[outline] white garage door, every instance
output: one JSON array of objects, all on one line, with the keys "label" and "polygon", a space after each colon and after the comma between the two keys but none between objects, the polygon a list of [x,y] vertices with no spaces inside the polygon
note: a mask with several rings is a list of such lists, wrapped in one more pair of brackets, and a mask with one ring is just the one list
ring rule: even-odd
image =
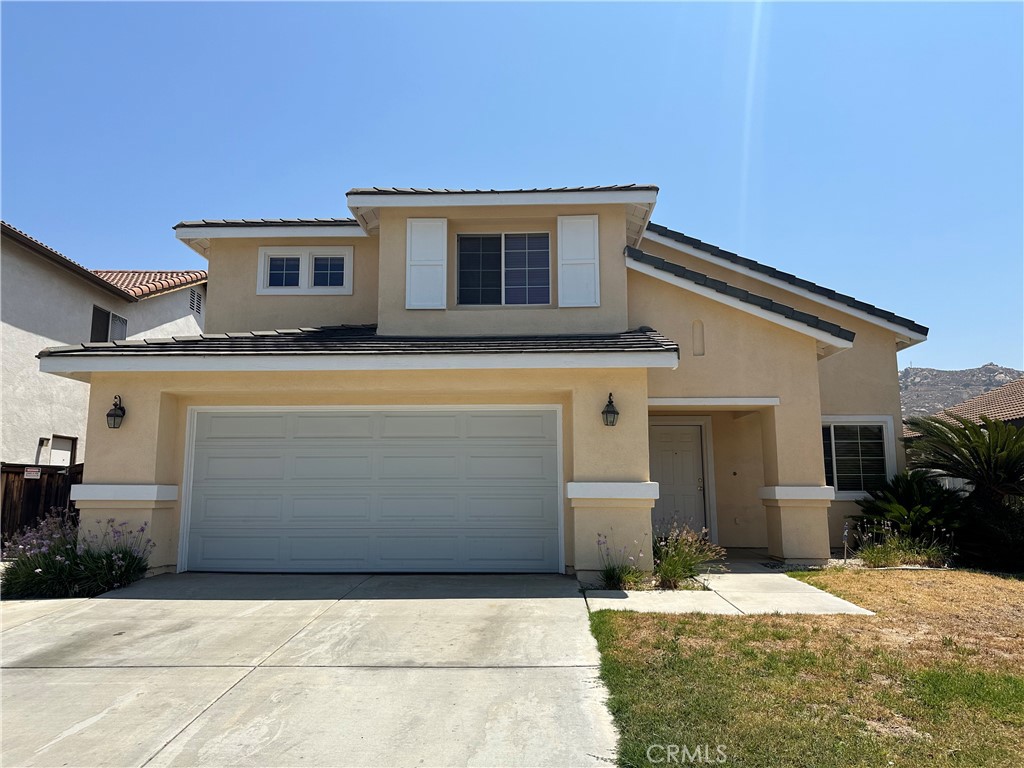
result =
[{"label": "white garage door", "polygon": [[404,571],[551,572],[559,569],[557,416],[555,410],[297,410],[205,411],[196,412],[187,558],[188,570],[325,572],[338,571]]}]

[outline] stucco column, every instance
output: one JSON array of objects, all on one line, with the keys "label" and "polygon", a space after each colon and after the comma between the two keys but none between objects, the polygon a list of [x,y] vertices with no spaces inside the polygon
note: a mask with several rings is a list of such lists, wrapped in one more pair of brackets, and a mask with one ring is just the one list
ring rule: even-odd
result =
[{"label": "stucco column", "polygon": [[768,409],[761,412],[765,486],[760,489],[759,495],[765,509],[769,556],[789,562],[822,563],[830,557],[828,521],[828,510],[835,491],[825,485],[821,435],[820,409],[817,403],[797,403]]},{"label": "stucco column", "polygon": [[[581,582],[588,585],[595,583],[602,564],[597,544],[598,534],[604,536],[613,550],[624,548],[635,557],[639,568],[652,569],[651,510],[657,495],[657,484],[650,482],[646,369],[621,369],[586,371],[573,391],[571,424],[572,438],[572,476],[567,479],[566,493],[572,512],[572,565]],[[615,426],[605,426],[601,414],[611,392],[620,415]]]},{"label": "stucco column", "polygon": [[[92,380],[88,421],[89,448],[85,463],[83,483],[72,488],[72,496],[80,513],[80,531],[82,536],[104,530],[110,518],[118,524],[126,521],[132,530],[146,524],[146,535],[155,545],[149,557],[149,575],[176,570],[179,530],[180,478],[175,476],[173,456],[178,447],[178,430],[179,414],[177,397],[161,392],[158,382],[147,376],[131,377],[122,375],[116,381],[99,374]],[[107,428],[106,415],[115,394],[120,396],[127,413],[119,429]]]}]

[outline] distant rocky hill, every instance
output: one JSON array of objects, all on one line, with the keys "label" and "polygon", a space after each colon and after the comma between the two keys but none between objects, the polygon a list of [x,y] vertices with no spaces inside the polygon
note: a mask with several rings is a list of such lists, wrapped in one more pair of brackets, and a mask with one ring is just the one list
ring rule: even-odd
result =
[{"label": "distant rocky hill", "polygon": [[1024,372],[989,363],[977,368],[951,371],[928,368],[909,367],[899,372],[903,417],[933,414],[1024,376]]}]

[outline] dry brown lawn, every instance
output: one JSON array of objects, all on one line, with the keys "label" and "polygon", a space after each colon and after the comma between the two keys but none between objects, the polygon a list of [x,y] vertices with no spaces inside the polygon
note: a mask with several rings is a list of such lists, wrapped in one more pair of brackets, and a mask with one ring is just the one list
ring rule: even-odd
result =
[{"label": "dry brown lawn", "polygon": [[647,748],[658,743],[726,745],[730,765],[771,766],[1024,766],[1024,580],[964,571],[832,569],[794,576],[876,612],[876,616],[730,616],[638,614],[626,612],[597,612],[591,621],[602,652],[602,674],[612,693],[610,705],[621,731],[620,765],[648,765]]}]

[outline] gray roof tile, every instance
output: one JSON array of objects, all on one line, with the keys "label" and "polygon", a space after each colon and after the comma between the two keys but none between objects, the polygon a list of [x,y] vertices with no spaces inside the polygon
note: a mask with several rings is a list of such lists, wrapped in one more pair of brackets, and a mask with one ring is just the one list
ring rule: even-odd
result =
[{"label": "gray roof tile", "polygon": [[174,229],[220,227],[242,227],[321,226],[354,227],[360,226],[358,221],[352,218],[297,218],[293,219],[222,219],[183,221],[174,226]]},{"label": "gray roof tile", "polygon": [[846,341],[854,341],[855,333],[840,326],[771,299],[750,292],[661,258],[627,246],[625,250],[627,257],[696,284],[705,286],[717,292],[737,299],[824,332]]},{"label": "gray roof tile", "polygon": [[788,273],[710,244],[655,223],[648,223],[647,231],[661,236],[758,273],[787,283],[823,297],[905,328],[917,334],[927,335],[928,328],[913,321],[886,310]]},{"label": "gray roof tile", "polygon": [[91,344],[43,350],[38,356],[112,354],[128,356],[169,355],[290,355],[313,354],[354,355],[486,354],[641,352],[672,352],[678,355],[678,344],[647,327],[621,333],[512,336],[421,337],[377,335],[376,325],[340,326],[285,331],[213,334],[173,339],[148,339],[145,345]]}]

